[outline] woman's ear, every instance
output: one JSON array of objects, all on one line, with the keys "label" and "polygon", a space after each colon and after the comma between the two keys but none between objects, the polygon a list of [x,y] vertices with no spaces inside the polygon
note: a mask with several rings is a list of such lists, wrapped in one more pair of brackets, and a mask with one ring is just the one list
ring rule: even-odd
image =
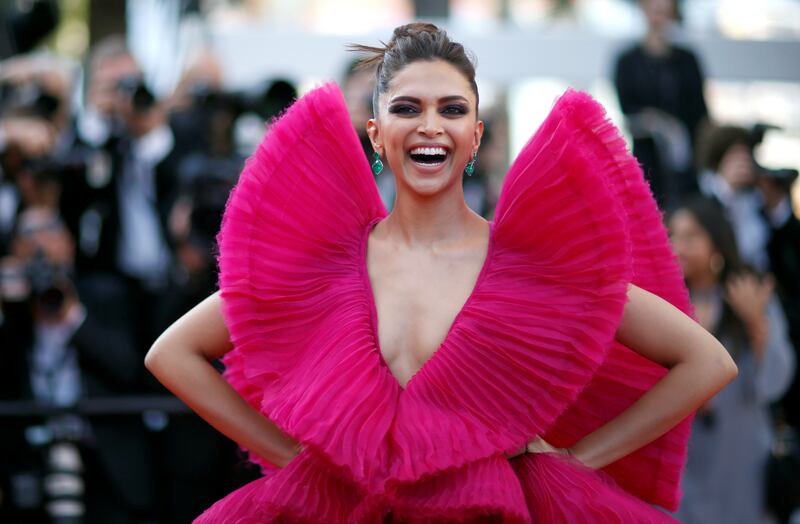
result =
[{"label": "woman's ear", "polygon": [[482,136],[484,131],[484,121],[478,120],[475,125],[474,138],[474,151],[477,151],[481,143]]},{"label": "woman's ear", "polygon": [[366,130],[371,142],[374,151],[378,152],[380,155],[382,152],[382,146],[380,136],[379,127],[375,119],[368,119],[366,126]]}]

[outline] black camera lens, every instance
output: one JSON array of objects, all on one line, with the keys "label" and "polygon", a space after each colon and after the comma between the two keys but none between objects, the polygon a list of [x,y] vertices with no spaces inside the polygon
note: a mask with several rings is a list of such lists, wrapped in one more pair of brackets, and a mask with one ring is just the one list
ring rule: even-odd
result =
[{"label": "black camera lens", "polygon": [[22,85],[7,83],[0,84],[0,113],[12,113],[16,115],[43,118],[49,120],[57,113],[61,105],[59,97],[48,92],[35,81],[34,83]]},{"label": "black camera lens", "polygon": [[26,274],[31,288],[33,303],[44,315],[56,315],[63,307],[69,286],[66,269],[48,260],[40,248],[26,266]]},{"label": "black camera lens", "polygon": [[42,312],[48,315],[54,315],[58,313],[63,306],[65,298],[65,294],[62,289],[54,286],[39,292],[36,298],[38,305]]},{"label": "black camera lens", "polygon": [[60,104],[60,100],[56,97],[44,92],[42,92],[34,102],[33,107],[34,112],[41,117],[49,120],[53,118],[59,109]]},{"label": "black camera lens", "polygon": [[2,114],[12,98],[14,86],[10,83],[6,82],[0,82],[0,114]]},{"label": "black camera lens", "polygon": [[117,86],[119,91],[130,100],[134,110],[138,112],[144,112],[152,108],[155,103],[155,97],[146,86],[141,78],[137,76],[126,76],[119,80]]}]

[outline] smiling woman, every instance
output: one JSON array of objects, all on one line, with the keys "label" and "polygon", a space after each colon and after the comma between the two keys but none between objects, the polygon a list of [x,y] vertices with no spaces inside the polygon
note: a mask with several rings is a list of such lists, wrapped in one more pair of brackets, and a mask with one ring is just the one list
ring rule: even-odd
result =
[{"label": "smiling woman", "polygon": [[396,74],[394,80],[380,97],[376,117],[368,121],[367,130],[376,152],[381,156],[385,155],[397,179],[398,204],[408,200],[398,195],[403,192],[437,193],[451,186],[461,185],[461,176],[467,164],[477,153],[484,127],[483,122],[477,119],[477,101],[470,89],[468,81],[455,67],[441,58],[428,61],[418,61],[410,64]]},{"label": "smiling woman", "polygon": [[[691,307],[656,207],[636,163],[601,108],[588,95],[568,90],[509,170],[492,223],[467,208],[461,182],[480,145],[484,125],[478,118],[474,68],[463,48],[430,23],[398,27],[386,48],[358,47],[377,68],[374,118],[365,123],[376,154],[390,164],[397,181],[397,200],[391,215],[384,209],[338,88],[327,84],[301,98],[273,128],[247,166],[228,204],[220,237],[220,292],[205,300],[163,334],[147,355],[147,368],[209,422],[245,447],[268,474],[213,505],[197,522],[499,522],[594,523],[669,522],[673,519],[646,503],[676,509],[691,412],[736,375],[736,367],[718,342],[686,315]],[[208,362],[224,356],[226,382]]]}]

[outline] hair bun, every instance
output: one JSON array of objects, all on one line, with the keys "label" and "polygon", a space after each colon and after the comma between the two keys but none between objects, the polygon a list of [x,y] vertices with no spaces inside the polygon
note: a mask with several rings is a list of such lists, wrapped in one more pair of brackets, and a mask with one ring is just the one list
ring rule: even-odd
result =
[{"label": "hair bun", "polygon": [[393,32],[392,36],[388,43],[381,41],[382,47],[378,47],[355,44],[348,44],[348,48],[352,51],[360,52],[363,55],[356,69],[369,69],[380,65],[384,60],[385,55],[394,50],[397,46],[399,41],[406,39],[418,39],[422,34],[433,35],[442,35],[446,37],[446,33],[434,24],[425,22],[415,22],[396,27]]},{"label": "hair bun", "polygon": [[418,61],[426,61],[441,60],[450,64],[463,74],[475,96],[477,112],[478,92],[475,77],[475,65],[473,60],[465,50],[462,44],[452,41],[444,30],[431,23],[423,22],[415,22],[400,26],[394,29],[392,36],[388,43],[381,42],[382,46],[378,47],[356,44],[349,44],[349,49],[363,54],[356,68],[361,69],[375,68],[376,84],[373,93],[373,113],[378,115],[378,95],[387,91],[390,81],[398,72],[409,64]]},{"label": "hair bun", "polygon": [[409,37],[414,38],[424,33],[433,34],[440,33],[442,30],[432,23],[422,22],[415,22],[400,26],[394,29],[393,35],[390,41],[386,46],[388,49],[394,46],[396,40]]}]

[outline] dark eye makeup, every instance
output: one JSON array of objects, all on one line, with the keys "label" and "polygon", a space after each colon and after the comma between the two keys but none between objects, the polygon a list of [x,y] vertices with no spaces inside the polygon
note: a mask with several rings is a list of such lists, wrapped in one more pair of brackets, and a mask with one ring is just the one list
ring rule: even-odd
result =
[{"label": "dark eye makeup", "polygon": [[413,114],[419,111],[414,107],[406,104],[394,104],[389,107],[388,112],[394,114]]},{"label": "dark eye makeup", "polygon": [[461,115],[468,114],[469,110],[466,105],[460,104],[453,104],[445,106],[442,110],[442,113],[446,114],[457,115]]},{"label": "dark eye makeup", "polygon": [[[463,104],[448,104],[440,109],[440,112],[445,115],[458,116],[467,114],[469,110],[467,106]],[[407,115],[419,113],[419,109],[414,106],[406,104],[392,104],[388,109],[389,113],[403,115]]]}]

